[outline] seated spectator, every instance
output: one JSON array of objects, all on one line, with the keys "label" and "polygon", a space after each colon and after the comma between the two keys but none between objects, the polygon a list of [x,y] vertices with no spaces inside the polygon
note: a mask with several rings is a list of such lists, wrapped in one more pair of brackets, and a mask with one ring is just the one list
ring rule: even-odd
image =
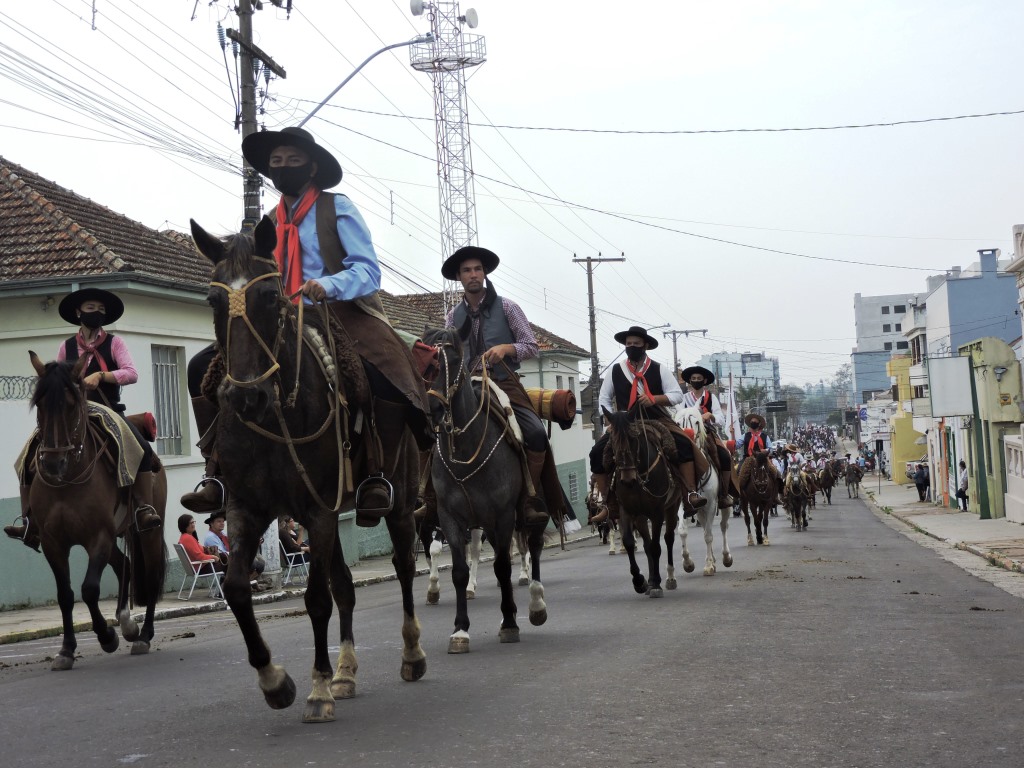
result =
[{"label": "seated spectator", "polygon": [[[225,532],[226,522],[225,512],[221,511],[213,513],[205,522],[210,529],[203,541],[204,546],[211,551],[216,551],[227,557],[230,552],[230,548],[228,538]],[[257,581],[266,568],[266,563],[263,557],[257,553],[251,565],[250,581]],[[264,591],[259,586],[255,591]]]},{"label": "seated spectator", "polygon": [[310,560],[308,556],[309,550],[308,544],[301,543],[296,529],[296,521],[287,515],[283,519],[279,528],[279,537],[286,553],[290,555],[295,554],[302,554],[302,562],[306,563]]},{"label": "seated spectator", "polygon": [[[226,569],[226,558],[222,558],[215,554],[208,554],[199,543],[195,528],[195,521],[190,514],[184,514],[178,517],[178,527],[181,534],[179,541],[189,558],[193,563],[202,561],[201,565],[193,566],[197,573],[204,572],[208,573],[216,571],[223,573]],[[208,562],[211,570],[207,569],[206,563]]]}]

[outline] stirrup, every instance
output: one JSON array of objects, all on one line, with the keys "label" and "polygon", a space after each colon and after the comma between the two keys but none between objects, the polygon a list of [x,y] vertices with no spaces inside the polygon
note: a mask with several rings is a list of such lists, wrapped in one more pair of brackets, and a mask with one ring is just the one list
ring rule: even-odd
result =
[{"label": "stirrup", "polygon": [[224,501],[226,498],[226,490],[223,482],[217,475],[204,476],[194,487],[192,493],[195,493],[206,487],[209,483],[214,483],[220,488],[222,501],[221,510],[224,506]]},{"label": "stirrup", "polygon": [[[12,522],[11,526],[5,526],[4,531],[10,538],[24,542],[27,537],[29,525],[29,521],[27,517],[23,515],[18,515]],[[9,529],[16,529],[21,528],[20,536],[14,533]]]},{"label": "stirrup", "polygon": [[[137,531],[142,533],[162,528],[162,522],[154,506],[147,504],[141,504],[136,506],[133,512],[133,521]],[[140,522],[140,512],[144,513],[148,512],[157,521],[150,523],[144,527]]]},{"label": "stirrup", "polygon": [[689,491],[687,499],[688,503],[696,510],[705,506],[708,500],[702,495],[696,491]]},{"label": "stirrup", "polygon": [[[392,485],[382,473],[377,473],[364,479],[357,488],[355,494],[355,508],[358,514],[381,517],[391,512],[394,505],[394,490]],[[382,488],[387,494],[388,500],[386,506],[363,509],[363,497],[366,492],[375,488]]]}]

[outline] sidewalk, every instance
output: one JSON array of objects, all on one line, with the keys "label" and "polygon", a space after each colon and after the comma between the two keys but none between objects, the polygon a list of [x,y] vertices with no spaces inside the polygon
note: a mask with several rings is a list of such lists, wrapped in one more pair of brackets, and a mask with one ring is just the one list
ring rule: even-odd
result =
[{"label": "sidewalk", "polygon": [[[60,609],[55,605],[0,612],[0,645],[62,635]],[[207,589],[197,588],[190,600],[178,600],[176,590],[166,593],[156,609],[155,619],[160,620],[227,610],[226,602],[207,598]],[[390,555],[362,560],[351,569],[355,586],[360,587],[396,579]],[[277,591],[253,594],[253,604],[260,605],[301,598],[306,590],[304,584],[286,586]],[[86,605],[77,600],[73,609],[76,632],[91,632],[91,622]],[[100,609],[110,624],[115,624],[115,599],[100,600]],[[566,545],[594,537],[587,525],[580,530],[567,536]],[[439,570],[448,570],[452,567],[450,552],[447,545],[437,559]],[[430,573],[422,552],[417,559],[417,577]],[[481,562],[493,561],[493,553],[488,543],[483,543]],[[137,606],[133,614],[138,621],[142,621],[143,613]],[[425,581],[417,580],[417,588],[426,591]],[[556,533],[555,541],[546,545],[546,549],[559,546]],[[513,569],[518,568],[517,556],[513,554]]]},{"label": "sidewalk", "polygon": [[926,535],[983,558],[992,564],[1019,573],[1024,573],[1024,526],[1003,519],[983,520],[975,513],[946,509],[929,502],[919,502],[916,487],[911,483],[899,485],[876,474],[866,474],[861,485],[861,495],[883,513],[889,514]]}]

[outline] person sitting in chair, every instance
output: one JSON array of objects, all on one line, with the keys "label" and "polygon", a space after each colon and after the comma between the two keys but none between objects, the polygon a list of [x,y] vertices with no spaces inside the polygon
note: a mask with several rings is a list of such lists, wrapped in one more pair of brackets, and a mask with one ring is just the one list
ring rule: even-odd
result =
[{"label": "person sitting in chair", "polygon": [[196,573],[222,572],[226,571],[226,556],[222,558],[215,554],[208,553],[199,542],[195,528],[196,522],[190,514],[182,514],[178,519],[178,527],[180,534],[179,542],[185,551],[190,561],[194,563],[203,563],[196,567]]}]

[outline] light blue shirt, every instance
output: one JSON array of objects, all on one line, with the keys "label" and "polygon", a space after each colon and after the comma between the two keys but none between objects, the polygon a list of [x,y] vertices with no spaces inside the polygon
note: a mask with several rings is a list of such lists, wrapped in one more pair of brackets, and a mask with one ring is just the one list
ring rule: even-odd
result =
[{"label": "light blue shirt", "polygon": [[202,543],[204,547],[216,547],[221,552],[225,554],[229,554],[228,550],[225,547],[220,537],[212,531],[208,531],[204,538]]},{"label": "light blue shirt", "polygon": [[303,281],[314,279],[324,287],[329,300],[352,300],[369,295],[380,289],[381,279],[380,265],[372,243],[370,233],[361,215],[351,200],[344,195],[334,194],[338,233],[347,255],[343,261],[345,269],[335,274],[329,274],[322,258],[316,230],[316,202],[298,226],[302,255]]}]

